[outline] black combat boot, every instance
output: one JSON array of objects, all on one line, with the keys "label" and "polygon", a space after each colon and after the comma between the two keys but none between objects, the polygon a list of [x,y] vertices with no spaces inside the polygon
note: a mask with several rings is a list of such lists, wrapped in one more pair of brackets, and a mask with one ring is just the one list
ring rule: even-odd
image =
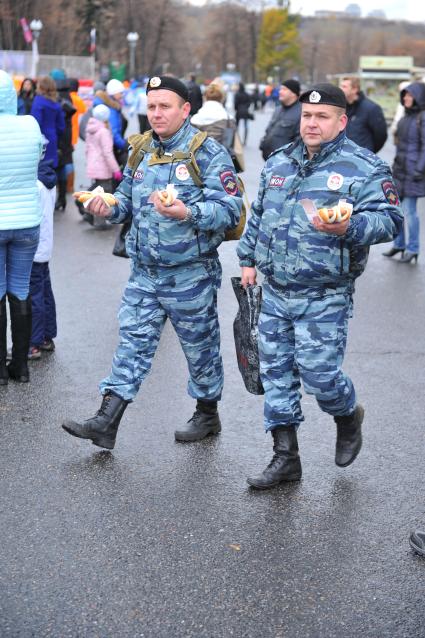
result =
[{"label": "black combat boot", "polygon": [[63,429],[70,434],[77,437],[91,440],[94,445],[109,449],[113,449],[115,445],[115,441],[120,421],[129,402],[108,391],[103,397],[101,406],[95,416],[81,423],[70,420],[65,421],[62,425]]},{"label": "black combat boot", "polygon": [[258,476],[254,477],[250,477],[246,480],[250,486],[257,489],[268,489],[276,486],[283,482],[300,480],[302,475],[302,471],[296,432],[296,427],[292,425],[275,428],[272,432],[274,443],[273,447],[274,455],[271,461],[264,471]]},{"label": "black combat boot", "polygon": [[7,385],[8,381],[8,373],[6,365],[7,351],[7,325],[6,302],[6,296],[3,296],[0,300],[0,385]]},{"label": "black combat boot", "polygon": [[195,411],[192,417],[188,422],[186,427],[180,430],[175,430],[175,440],[185,442],[191,442],[201,440],[211,435],[218,434],[221,430],[221,424],[217,410],[217,401],[204,401],[198,400]]},{"label": "black combat boot", "polygon": [[31,300],[29,296],[24,300],[18,299],[15,295],[8,293],[10,313],[12,342],[12,357],[8,367],[8,373],[10,378],[23,383],[29,382],[28,357],[32,327],[32,317]]},{"label": "black combat boot", "polygon": [[356,458],[362,446],[362,438],[361,427],[364,417],[364,409],[361,405],[357,405],[353,413],[347,416],[335,416],[334,419],[337,426],[337,434],[335,458],[335,463],[340,467],[345,467],[351,464]]}]

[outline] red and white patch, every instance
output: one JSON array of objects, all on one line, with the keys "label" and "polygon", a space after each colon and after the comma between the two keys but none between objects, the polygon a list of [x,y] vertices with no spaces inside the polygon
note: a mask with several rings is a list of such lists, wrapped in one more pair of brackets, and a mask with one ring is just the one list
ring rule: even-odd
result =
[{"label": "red and white patch", "polygon": [[184,164],[179,164],[176,168],[175,174],[177,179],[181,181],[185,181],[189,179],[190,178],[190,174],[188,169],[186,165]]},{"label": "red and white patch", "polygon": [[285,181],[285,177],[284,177],[277,175],[272,175],[268,184],[269,188],[281,188],[283,185]]},{"label": "red and white patch", "polygon": [[396,206],[400,203],[397,191],[394,183],[389,180],[384,180],[381,185],[385,197],[390,204]]},{"label": "red and white patch", "polygon": [[343,176],[340,174],[334,173],[329,176],[329,177],[327,181],[327,186],[330,190],[335,191],[340,189],[343,184],[344,180]]},{"label": "red and white patch", "polygon": [[234,174],[231,170],[226,170],[220,174],[220,180],[226,193],[232,196],[236,196],[238,193],[238,187],[237,180]]},{"label": "red and white patch", "polygon": [[144,172],[139,170],[136,170],[134,174],[134,179],[141,180],[143,180],[144,176]]}]

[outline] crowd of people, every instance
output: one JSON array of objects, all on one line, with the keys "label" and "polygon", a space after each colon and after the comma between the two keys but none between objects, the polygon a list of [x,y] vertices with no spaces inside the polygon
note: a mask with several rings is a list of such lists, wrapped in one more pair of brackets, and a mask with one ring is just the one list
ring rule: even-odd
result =
[{"label": "crowd of people", "polygon": [[[84,421],[69,419],[62,424],[67,433],[113,450],[121,420],[150,370],[165,321],[169,318],[188,362],[188,393],[196,402],[193,416],[174,431],[177,442],[196,442],[222,431],[218,408],[224,383],[216,296],[222,280],[218,250],[227,229],[238,226],[242,207],[236,160],[232,153],[241,121],[243,143],[247,141],[252,100],[241,83],[234,99],[235,118],[226,111],[224,88],[214,81],[200,97],[194,77],[187,85],[173,76],[151,76],[135,105],[141,133],[126,139],[126,122],[122,107],[124,84],[114,79],[97,89],[81,133],[85,106],[77,105],[78,87],[67,78],[42,77],[36,85],[26,77],[18,94],[9,76],[0,70],[0,144],[4,150],[0,164],[0,184],[4,194],[0,206],[0,384],[30,381],[27,361],[55,348],[56,314],[49,270],[53,233],[53,211],[66,208],[66,192],[73,175],[72,149],[76,129],[84,137],[88,177],[114,195],[116,204],[110,207],[100,195],[91,198],[86,209],[95,224],[128,224],[126,247],[132,266],[119,313],[119,340],[109,375],[100,382],[101,406],[94,416]],[[300,387],[315,398],[320,409],[331,416],[336,426],[335,464],[343,469],[355,461],[362,447],[362,424],[366,413],[351,379],[342,369],[355,282],[365,269],[370,245],[394,241],[387,258],[401,253],[403,263],[417,262],[420,242],[416,200],[425,195],[425,155],[422,142],[425,131],[425,85],[415,81],[401,90],[402,113],[395,128],[396,150],[393,170],[376,155],[387,139],[387,126],[380,107],[364,95],[356,78],[344,78],[338,87],[324,82],[302,90],[297,79],[288,77],[279,88],[278,104],[259,146],[264,159],[258,194],[237,249],[243,288],[257,284],[257,270],[262,274],[262,304],[258,327],[260,371],[264,392],[264,428],[272,435],[273,457],[263,471],[247,480],[252,489],[270,489],[284,482],[300,480],[302,470],[296,434],[303,420]],[[9,303],[13,351],[7,364],[7,326],[6,297]],[[415,550],[425,555],[424,534],[416,533],[410,540]],[[18,161],[26,167],[19,179],[10,180],[11,163]],[[163,192],[173,183],[178,189],[172,198],[164,200]],[[335,212],[335,221],[321,216],[319,211]],[[403,226],[403,208],[408,222],[408,239]],[[10,134],[20,142],[10,145]],[[17,187],[23,196],[16,200]]]}]

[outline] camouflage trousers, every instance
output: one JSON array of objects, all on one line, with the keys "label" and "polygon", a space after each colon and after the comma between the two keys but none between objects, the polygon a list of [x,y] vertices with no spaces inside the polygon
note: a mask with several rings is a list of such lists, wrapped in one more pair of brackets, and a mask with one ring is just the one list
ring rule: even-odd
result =
[{"label": "camouflage trousers", "polygon": [[195,399],[220,400],[223,384],[223,369],[220,351],[220,335],[217,308],[217,290],[221,282],[221,267],[217,258],[201,262],[177,267],[140,267],[133,264],[131,275],[124,293],[119,313],[120,340],[114,356],[110,375],[100,383],[100,390],[103,395],[108,389],[127,401],[135,398],[141,384],[149,372],[165,321],[169,319],[178,337],[188,364],[189,373],[188,394]]},{"label": "camouflage trousers", "polygon": [[301,408],[301,379],[306,393],[314,395],[321,409],[332,415],[347,415],[354,411],[356,398],[353,383],[341,370],[346,345],[348,322],[352,309],[352,299],[350,294],[330,294],[320,297],[300,297],[279,291],[268,282],[263,284],[263,296],[259,324],[259,347],[261,379],[265,390],[264,423],[266,432],[282,425],[299,425],[304,419]]}]

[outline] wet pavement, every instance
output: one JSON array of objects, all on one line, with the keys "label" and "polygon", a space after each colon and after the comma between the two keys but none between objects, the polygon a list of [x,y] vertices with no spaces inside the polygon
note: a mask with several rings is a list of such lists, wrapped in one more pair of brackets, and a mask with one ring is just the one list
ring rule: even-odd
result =
[{"label": "wet pavement", "polygon": [[[220,411],[223,427],[221,436],[194,444],[176,444],[172,432],[192,415],[193,402],[186,393],[186,363],[171,327],[166,325],[151,373],[135,401],[125,413],[113,453],[67,435],[59,426],[65,417],[90,417],[99,406],[97,383],[108,372],[117,338],[117,311],[130,266],[127,260],[111,256],[115,229],[96,231],[82,220],[70,201],[66,211],[55,215],[55,249],[50,271],[57,303],[59,332],[56,351],[31,364],[31,383],[0,388],[1,468],[0,636],[11,637],[95,637],[204,638],[219,637],[268,638],[419,638],[425,635],[423,615],[425,562],[408,549],[409,530],[425,525],[423,488],[424,466],[425,267],[422,258],[415,267],[381,257],[383,246],[372,247],[368,268],[358,283],[345,364],[366,409],[363,449],[353,466],[342,470],[334,464],[335,427],[332,419],[320,411],[311,396],[303,397],[305,421],[298,434],[304,475],[301,482],[258,493],[247,488],[246,476],[263,468],[271,458],[271,439],[262,431],[262,399],[245,392],[236,364],[232,333],[236,304],[229,278],[240,274],[232,241],[220,247],[224,281],[219,297],[226,384]],[[261,163],[257,142],[269,115],[259,114],[251,127],[246,154],[250,167],[245,177],[251,199],[255,194]],[[76,186],[86,185],[79,147]]]}]

